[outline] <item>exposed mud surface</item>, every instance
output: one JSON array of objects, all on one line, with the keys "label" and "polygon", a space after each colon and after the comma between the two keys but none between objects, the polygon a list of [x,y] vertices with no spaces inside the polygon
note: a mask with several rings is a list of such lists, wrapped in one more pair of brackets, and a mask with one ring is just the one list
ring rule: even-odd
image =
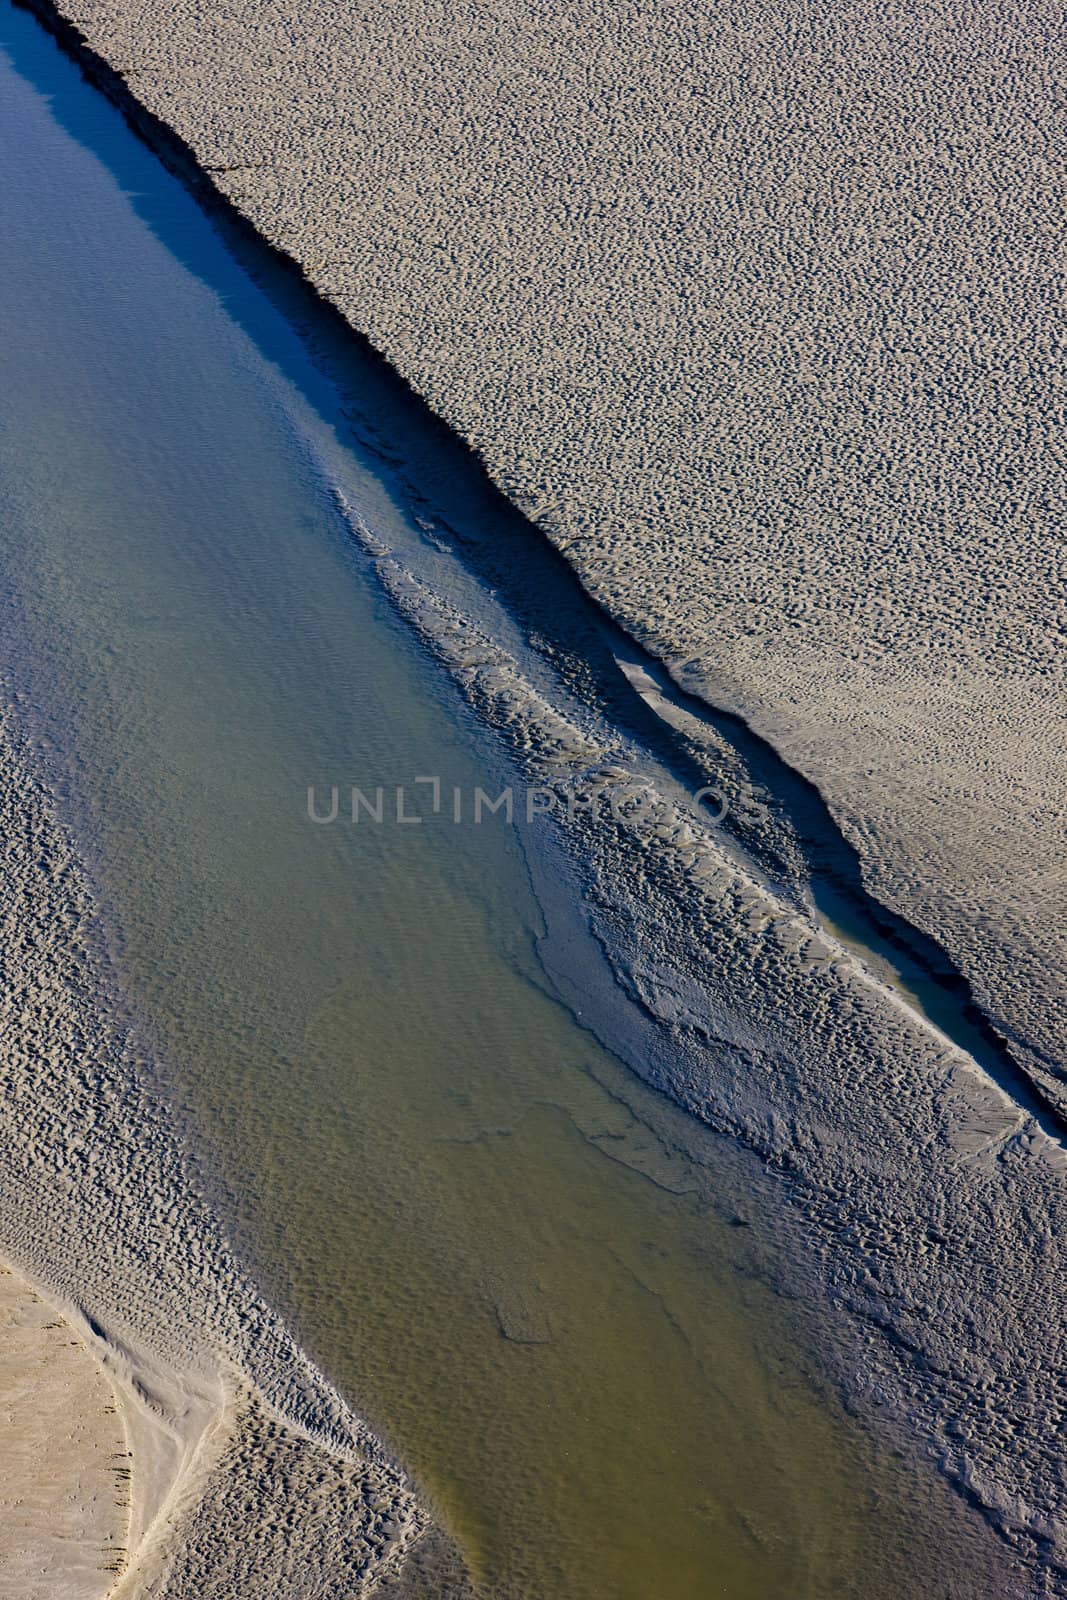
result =
[{"label": "exposed mud surface", "polygon": [[[1060,1307],[1065,1154],[1058,1127],[1045,1132],[1014,1096],[815,919],[775,892],[630,743],[587,719],[581,727],[545,700],[510,655],[397,561],[352,517],[353,530],[377,556],[382,581],[398,605],[532,778],[564,803],[577,892],[616,983],[648,1020],[644,1036],[609,1041],[642,1074],[712,1126],[733,1133],[762,1156],[811,1227],[827,1289],[859,1324],[861,1357],[851,1356],[840,1376],[857,1405],[878,1407],[918,1431],[946,1476],[985,1512],[1030,1567],[1034,1593],[1061,1593],[1067,1555],[1059,1433],[1064,1345]],[[611,1003],[572,986],[565,965],[553,966],[551,941],[543,953],[557,983],[595,1028],[610,1027]]]}]

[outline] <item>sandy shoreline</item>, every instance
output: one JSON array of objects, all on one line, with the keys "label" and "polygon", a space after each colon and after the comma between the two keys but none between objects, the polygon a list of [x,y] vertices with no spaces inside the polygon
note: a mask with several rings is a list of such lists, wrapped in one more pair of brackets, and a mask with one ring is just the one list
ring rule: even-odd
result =
[{"label": "sandy shoreline", "polygon": [[22,1278],[0,1266],[0,1446],[4,1467],[0,1507],[0,1594],[22,1600],[97,1600],[125,1564],[129,1536],[128,1435],[114,1388],[100,1364],[67,1321]]},{"label": "sandy shoreline", "polygon": [[[450,1553],[443,1541],[407,1541],[404,1565],[389,1559],[367,1566],[366,1505],[372,1499],[385,1519],[399,1510],[364,1462],[317,1444],[274,1413],[234,1372],[215,1394],[197,1391],[172,1369],[157,1368],[147,1389],[148,1352],[132,1363],[99,1337],[74,1306],[61,1308],[16,1272],[0,1265],[0,1443],[4,1464],[0,1512],[0,1595],[15,1600],[133,1600],[151,1596],[202,1600],[206,1594],[306,1593],[312,1570],[320,1590],[343,1583],[347,1593],[361,1571],[374,1587],[400,1578],[408,1560],[439,1563],[446,1574]],[[261,1547],[265,1506],[299,1508],[301,1526]]]}]

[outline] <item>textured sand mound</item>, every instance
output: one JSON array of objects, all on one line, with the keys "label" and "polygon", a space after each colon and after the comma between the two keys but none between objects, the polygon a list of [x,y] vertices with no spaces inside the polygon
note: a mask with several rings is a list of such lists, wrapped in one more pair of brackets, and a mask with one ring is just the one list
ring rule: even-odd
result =
[{"label": "textured sand mound", "polygon": [[[263,1595],[275,1600],[326,1600],[376,1591],[381,1578],[397,1583],[400,1595],[408,1592],[403,1571],[390,1555],[397,1543],[406,1548],[405,1528],[373,1468],[364,1461],[343,1458],[304,1439],[269,1414],[256,1397],[246,1392],[238,1397],[230,1414],[204,1453],[203,1470],[191,1475],[148,1559],[116,1593],[112,1600],[221,1600]],[[456,1559],[447,1542],[441,1539],[439,1561]],[[419,1562],[409,1579],[415,1582]]]}]

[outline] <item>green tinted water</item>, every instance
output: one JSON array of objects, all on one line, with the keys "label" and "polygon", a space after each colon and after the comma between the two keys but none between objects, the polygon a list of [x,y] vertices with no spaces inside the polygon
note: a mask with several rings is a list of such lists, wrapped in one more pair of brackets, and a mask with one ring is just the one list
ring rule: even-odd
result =
[{"label": "green tinted water", "polygon": [[305,814],[307,785],[394,786],[431,773],[467,792],[505,780],[491,745],[391,613],[340,526],[309,440],[322,446],[383,539],[408,516],[388,487],[324,431],[288,375],[300,351],[186,197],[24,17],[3,18],[21,73],[3,66],[4,311],[8,326],[1,400],[6,663],[54,770],[114,918],[119,973],[158,1050],[203,1175],[260,1278],[317,1359],[399,1452],[490,1593],[560,1600],[947,1594],[943,1556],[961,1595],[994,1593],[997,1550],[933,1477],[875,1452],[830,1396],[813,1386],[793,1309],[773,1293],[773,1220],[752,1166],[642,1087],[553,999],[536,957],[542,922],[516,835],[501,822],[313,826]]}]

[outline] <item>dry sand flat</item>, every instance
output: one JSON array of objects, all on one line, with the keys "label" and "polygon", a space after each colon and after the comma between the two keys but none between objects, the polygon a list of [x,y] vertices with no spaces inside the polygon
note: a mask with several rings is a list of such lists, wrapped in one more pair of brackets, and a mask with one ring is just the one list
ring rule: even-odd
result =
[{"label": "dry sand flat", "polygon": [[54,1307],[9,1269],[0,1267],[0,1562],[0,1595],[6,1600],[96,1600],[107,1592],[125,1561],[129,1511],[129,1453],[124,1423],[113,1387],[100,1363]]},{"label": "dry sand flat", "polygon": [[698,693],[741,712],[824,791],[875,892],[941,941],[1028,1066],[1064,1102],[1064,1029],[1048,999],[1066,973],[1062,860],[1064,598],[1061,340],[1063,137],[1055,106],[1067,56],[1059,6],[946,0],[925,3],[573,4],[253,4],[248,0],[64,0],[57,8],[130,83],[132,93],[186,140],[217,184],[480,451],[494,476],[563,548],[590,588]]}]

